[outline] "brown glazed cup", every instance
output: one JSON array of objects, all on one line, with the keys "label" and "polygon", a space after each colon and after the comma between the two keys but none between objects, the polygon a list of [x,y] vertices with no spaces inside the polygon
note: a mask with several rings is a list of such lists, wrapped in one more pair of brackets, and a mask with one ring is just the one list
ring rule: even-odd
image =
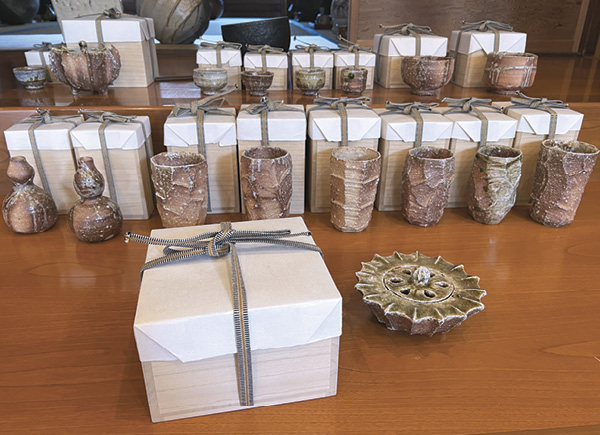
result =
[{"label": "brown glazed cup", "polygon": [[306,68],[304,69],[299,69],[296,73],[296,87],[301,90],[303,95],[314,95],[325,85],[326,75],[324,68]]},{"label": "brown glazed cup", "polygon": [[493,52],[488,54],[483,76],[483,80],[492,92],[510,95],[532,85],[534,81],[537,69],[538,55],[527,53]]},{"label": "brown glazed cup", "polygon": [[263,96],[267,95],[267,91],[272,84],[273,80],[274,73],[269,71],[244,71],[241,73],[242,77],[242,81],[244,85],[248,91],[252,96]]},{"label": "brown glazed cup", "polygon": [[346,67],[341,70],[341,87],[342,91],[348,94],[356,95],[360,95],[366,88],[367,78],[368,74],[368,70],[364,68]]},{"label": "brown glazed cup", "polygon": [[557,227],[568,225],[573,221],[582,196],[600,151],[594,146],[584,142],[574,141],[546,140],[542,142],[535,170],[533,189],[531,196],[530,216],[533,220],[546,226]]},{"label": "brown glazed cup", "polygon": [[265,146],[252,148],[243,152],[240,161],[240,181],[243,200],[248,219],[253,220],[283,218],[289,215],[292,193],[292,161],[291,156],[286,150],[276,147]]},{"label": "brown glazed cup", "polygon": [[454,154],[448,149],[429,147],[418,147],[409,150],[403,171],[402,182],[401,212],[406,221],[411,224],[425,227],[437,224],[441,218],[449,197],[449,191],[454,175]]},{"label": "brown glazed cup", "polygon": [[331,216],[331,222],[337,230],[345,232],[361,232],[368,226],[371,218],[381,170],[381,157],[380,153],[370,148],[350,146],[336,148],[332,151],[330,162]]},{"label": "brown glazed cup", "polygon": [[402,59],[401,73],[403,80],[411,89],[411,93],[418,95],[434,95],[441,88],[448,84],[452,77],[454,70],[454,57],[425,56],[407,56]]},{"label": "brown glazed cup", "polygon": [[151,164],[152,180],[156,191],[157,207],[164,227],[178,227],[200,225],[204,224],[207,215],[208,205],[208,168],[206,160],[201,154],[193,153],[170,153],[164,152],[151,157]]}]

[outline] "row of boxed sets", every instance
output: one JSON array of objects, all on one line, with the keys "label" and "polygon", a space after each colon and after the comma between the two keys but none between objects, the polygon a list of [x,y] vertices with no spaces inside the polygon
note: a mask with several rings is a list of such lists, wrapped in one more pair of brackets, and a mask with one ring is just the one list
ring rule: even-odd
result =
[{"label": "row of boxed sets", "polygon": [[[316,98],[313,105],[287,105],[267,99],[254,105],[242,105],[237,114],[235,108],[217,108],[223,98],[175,106],[164,125],[164,144],[168,152],[201,152],[207,159],[211,213],[234,213],[244,211],[240,203],[239,158],[244,151],[257,146],[275,146],[288,151],[292,159],[293,192],[290,210],[291,214],[302,214],[305,209],[305,187],[311,212],[327,212],[330,208],[330,156],[334,148],[347,145],[364,146],[381,152],[383,161],[376,206],[381,211],[396,210],[400,207],[402,169],[408,150],[415,146],[430,146],[451,149],[455,156],[455,178],[448,203],[449,207],[465,206],[467,180],[476,151],[483,144],[498,144],[520,148],[523,153],[522,179],[519,185],[517,204],[527,204],[531,192],[537,156],[541,141],[549,137],[565,140],[577,139],[584,115],[559,102],[523,96],[513,98],[513,102],[494,102],[472,98],[448,101],[448,106],[434,108],[423,103],[389,104],[383,108],[371,108],[364,103],[364,98],[354,99]],[[72,185],[77,158],[84,155],[93,157],[104,177],[109,166],[116,197],[125,219],[146,219],[153,210],[149,164],[149,157],[154,154],[149,119],[145,116],[129,117],[106,113],[88,112],[86,122],[81,115],[65,117],[36,115],[12,126],[4,132],[10,155],[24,155],[37,166],[36,184],[40,185],[40,174],[44,174],[60,213],[67,213],[77,198]]]}]

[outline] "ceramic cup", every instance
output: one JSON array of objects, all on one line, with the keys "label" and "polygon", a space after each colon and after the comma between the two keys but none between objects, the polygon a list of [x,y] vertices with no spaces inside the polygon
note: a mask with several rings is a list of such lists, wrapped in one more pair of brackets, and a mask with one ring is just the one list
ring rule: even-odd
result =
[{"label": "ceramic cup", "polygon": [[454,70],[454,57],[425,56],[407,56],[402,59],[401,72],[404,81],[411,89],[411,93],[418,95],[434,95],[441,88],[448,84],[452,77]]},{"label": "ceramic cup", "polygon": [[27,89],[34,90],[43,88],[45,83],[48,79],[48,71],[46,67],[42,66],[25,66],[13,68],[13,72],[17,80]]},{"label": "ceramic cup", "polygon": [[243,152],[240,161],[240,182],[244,206],[249,220],[270,219],[288,217],[292,194],[292,163],[291,156],[287,151],[277,147],[264,146],[252,148]]},{"label": "ceramic cup", "polygon": [[527,53],[493,52],[488,54],[483,76],[483,80],[492,92],[508,95],[516,94],[516,92],[532,85],[534,81],[537,69],[538,55]]},{"label": "ceramic cup", "polygon": [[401,212],[406,221],[412,224],[426,227],[437,224],[441,218],[449,197],[449,192],[454,174],[454,154],[448,149],[429,147],[418,147],[409,150],[403,171],[402,182]]},{"label": "ceramic cup", "polygon": [[274,73],[273,72],[265,71],[243,71],[241,74],[243,83],[246,88],[252,96],[263,96],[267,95],[267,89],[272,85]]},{"label": "ceramic cup", "polygon": [[303,95],[314,95],[325,85],[326,75],[324,68],[307,68],[303,69],[296,70],[296,87],[301,90]]},{"label": "ceramic cup", "polygon": [[346,67],[341,70],[341,87],[342,91],[348,94],[356,95],[360,95],[366,88],[367,78],[368,74],[368,70],[364,68]]},{"label": "ceramic cup", "polygon": [[505,146],[495,145],[482,147],[477,150],[467,186],[467,204],[469,212],[475,221],[485,224],[497,224],[501,222],[515,204],[518,186],[521,175],[522,153],[519,149]]},{"label": "ceramic cup", "polygon": [[574,141],[546,140],[542,142],[535,170],[533,189],[531,196],[530,216],[534,221],[550,227],[559,227],[567,225],[573,221],[583,193],[600,151],[594,146],[584,142]]},{"label": "ceramic cup", "polygon": [[156,192],[157,206],[164,227],[176,227],[200,225],[204,224],[208,208],[208,168],[206,160],[201,154],[193,153],[170,153],[164,152],[151,157],[151,164],[152,180]]},{"label": "ceramic cup", "polygon": [[217,68],[197,68],[193,70],[193,78],[194,84],[200,88],[203,94],[210,95],[216,94],[226,86],[228,82],[228,74],[225,69]]},{"label": "ceramic cup", "polygon": [[330,160],[331,218],[332,225],[341,232],[361,232],[368,226],[371,218],[381,170],[381,154],[371,148],[349,146],[333,149]]}]

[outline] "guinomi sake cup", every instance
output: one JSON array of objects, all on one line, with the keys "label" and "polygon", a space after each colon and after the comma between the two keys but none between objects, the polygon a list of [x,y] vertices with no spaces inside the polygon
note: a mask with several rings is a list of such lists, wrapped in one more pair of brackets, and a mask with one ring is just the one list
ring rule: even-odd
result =
[{"label": "guinomi sake cup", "polygon": [[157,207],[164,227],[178,227],[200,225],[204,224],[208,209],[208,168],[206,160],[201,154],[193,153],[172,153],[164,152],[151,157],[151,176],[156,193]]},{"label": "guinomi sake cup", "polygon": [[367,68],[346,67],[341,70],[341,87],[342,91],[348,94],[355,95],[359,95],[363,93],[366,87],[368,72]]},{"label": "guinomi sake cup", "polygon": [[448,201],[450,188],[454,175],[454,154],[448,149],[429,147],[418,147],[409,150],[403,171],[402,180],[401,212],[405,220],[411,224],[426,227],[437,224],[441,218]]},{"label": "guinomi sake cup", "polygon": [[243,83],[246,88],[251,96],[263,96],[267,95],[267,91],[271,86],[273,81],[274,73],[269,71],[243,71],[241,74]]},{"label": "guinomi sake cup", "polygon": [[485,224],[497,224],[501,222],[515,204],[517,193],[517,188],[521,177],[522,151],[516,148],[497,145],[483,146],[477,150],[467,186],[467,204],[469,212],[475,221]]},{"label": "guinomi sake cup", "polygon": [[530,215],[533,220],[546,226],[555,227],[561,227],[569,224],[573,221],[582,196],[600,151],[593,145],[584,142],[576,141],[544,140],[541,145],[535,169],[533,189],[531,196]]},{"label": "guinomi sake cup", "polygon": [[426,56],[407,56],[402,59],[401,71],[402,79],[411,89],[411,93],[418,95],[435,95],[438,90],[448,84],[452,77],[454,70],[454,57]]},{"label": "guinomi sake cup", "polygon": [[208,95],[214,95],[224,88],[228,82],[228,74],[226,70],[221,68],[197,68],[193,70],[193,78],[194,84],[200,88],[202,93]]},{"label": "guinomi sake cup", "polygon": [[527,53],[493,52],[488,54],[487,60],[484,68],[483,79],[492,92],[508,95],[512,95],[524,88],[532,86],[536,75],[538,56],[534,54]]},{"label": "guinomi sake cup", "polygon": [[326,78],[326,71],[322,68],[306,68],[296,71],[296,87],[301,90],[303,95],[315,95],[320,89],[324,87]]},{"label": "guinomi sake cup", "polygon": [[243,201],[247,216],[249,220],[273,219],[287,217],[289,213],[292,196],[292,161],[291,156],[287,151],[277,147],[263,146],[249,149],[243,152],[240,161],[240,181]]},{"label": "guinomi sake cup", "polygon": [[25,66],[13,68],[13,72],[17,81],[23,85],[26,89],[31,90],[35,90],[42,89],[49,77],[48,73],[48,69],[44,66]]},{"label": "guinomi sake cup", "polygon": [[345,232],[359,232],[367,228],[371,219],[378,184],[381,170],[381,157],[380,153],[372,149],[364,147],[347,146],[333,149],[330,160],[331,215],[331,222],[337,230]]}]

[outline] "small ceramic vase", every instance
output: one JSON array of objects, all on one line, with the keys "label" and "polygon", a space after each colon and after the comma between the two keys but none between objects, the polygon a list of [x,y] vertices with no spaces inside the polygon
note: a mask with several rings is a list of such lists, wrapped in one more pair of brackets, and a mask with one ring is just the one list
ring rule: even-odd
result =
[{"label": "small ceramic vase", "polygon": [[243,152],[240,163],[240,180],[243,200],[248,219],[252,220],[281,218],[289,215],[292,193],[292,162],[290,154],[284,149],[269,146],[252,148]]},{"label": "small ceramic vase", "polygon": [[157,207],[164,227],[179,227],[199,225],[204,224],[208,210],[208,168],[206,160],[201,154],[193,153],[170,153],[164,152],[151,157],[151,164],[152,180],[156,193]]},{"label": "small ceramic vase", "polygon": [[452,77],[454,70],[454,57],[425,56],[407,56],[402,58],[401,72],[402,78],[407,85],[411,88],[411,93],[418,95],[435,95],[438,90],[448,84]]},{"label": "small ceramic vase", "polygon": [[203,94],[210,95],[216,94],[226,86],[228,81],[228,75],[227,70],[219,68],[197,68],[193,70],[193,78],[194,84],[200,88]]},{"label": "small ceramic vase", "polygon": [[584,142],[572,141],[546,140],[542,142],[537,161],[531,198],[530,215],[533,220],[544,225],[552,227],[559,227],[567,225],[573,221],[583,193],[600,151],[594,146]]},{"label": "small ceramic vase", "polygon": [[528,53],[492,52],[488,54],[484,70],[483,79],[492,92],[509,95],[515,94],[524,88],[532,86],[536,75],[538,56],[534,54]]},{"label": "small ceramic vase", "polygon": [[366,88],[367,78],[368,74],[368,70],[364,68],[347,67],[341,70],[341,87],[342,91],[348,94],[355,95],[359,95],[363,93]]},{"label": "small ceramic vase", "polygon": [[14,232],[28,234],[43,232],[53,227],[57,219],[57,209],[54,200],[46,191],[33,184],[35,172],[23,156],[10,157],[6,175],[14,184],[12,191],[4,200],[2,206],[3,217],[8,227]]},{"label": "small ceramic vase", "polygon": [[475,221],[485,224],[497,224],[501,222],[515,204],[518,184],[521,176],[522,154],[521,150],[505,146],[483,146],[477,150],[467,186],[467,204],[469,212]]},{"label": "small ceramic vase", "polygon": [[267,91],[272,84],[274,75],[273,72],[267,71],[242,71],[242,81],[244,85],[249,92],[251,96],[263,96],[267,95]]},{"label": "small ceramic vase", "polygon": [[297,88],[301,90],[303,95],[314,95],[325,85],[326,75],[324,68],[306,68],[304,69],[299,69],[296,73],[296,84]]},{"label": "small ceramic vase", "polygon": [[99,242],[111,239],[121,232],[123,219],[119,206],[111,199],[102,195],[105,185],[104,177],[97,169],[91,157],[80,157],[78,161],[78,168],[74,177],[74,187],[81,199],[76,202],[69,212],[69,224],[78,239],[87,242]]},{"label": "small ceramic vase", "polygon": [[345,232],[360,232],[367,228],[371,219],[378,184],[381,170],[381,157],[380,153],[369,148],[361,147],[347,146],[333,149],[330,160],[331,218],[331,222],[337,230]]},{"label": "small ceramic vase", "polygon": [[26,89],[33,90],[42,89],[48,79],[48,71],[46,67],[42,66],[25,66],[13,68],[13,72],[17,81],[23,85]]},{"label": "small ceramic vase", "polygon": [[442,216],[449,197],[449,191],[454,175],[454,154],[448,149],[429,147],[419,147],[409,150],[403,171],[402,182],[401,212],[406,221],[411,224],[425,227],[437,224]]}]

